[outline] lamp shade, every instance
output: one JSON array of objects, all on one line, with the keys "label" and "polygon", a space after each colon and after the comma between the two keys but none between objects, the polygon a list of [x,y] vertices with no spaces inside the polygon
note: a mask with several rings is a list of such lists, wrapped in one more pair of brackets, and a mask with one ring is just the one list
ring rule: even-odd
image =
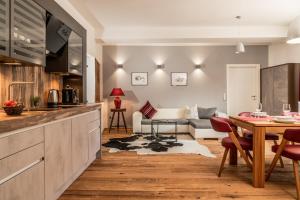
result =
[{"label": "lamp shade", "polygon": [[287,43],[290,44],[299,44],[300,42],[300,16],[299,16],[293,20],[289,26],[288,30],[288,34]]},{"label": "lamp shade", "polygon": [[111,92],[110,96],[125,96],[124,93],[121,88],[113,88]]},{"label": "lamp shade", "polygon": [[236,54],[243,53],[245,52],[245,47],[243,43],[241,42],[239,42],[236,46]]}]

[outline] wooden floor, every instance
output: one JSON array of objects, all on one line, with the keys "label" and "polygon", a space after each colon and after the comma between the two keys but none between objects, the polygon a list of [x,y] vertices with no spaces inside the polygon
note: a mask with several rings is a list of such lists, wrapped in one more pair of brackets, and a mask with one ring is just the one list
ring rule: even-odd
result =
[{"label": "wooden floor", "polygon": [[[251,184],[251,173],[242,162],[236,167],[226,166],[221,178],[217,178],[217,173],[223,151],[219,141],[212,140],[198,141],[207,146],[218,158],[207,158],[203,156],[182,154],[174,155],[146,155],[140,156],[133,152],[109,153],[104,149],[102,155],[102,159],[95,160],[93,164],[75,181],[61,197],[60,200],[119,200],[167,199],[171,200],[180,199],[252,199],[268,199],[272,200],[295,199],[296,196],[292,166],[288,160],[285,160],[286,165],[284,169],[278,167],[274,172],[269,182],[266,183],[266,187],[261,189],[253,188]],[[124,136],[124,133],[110,133],[104,132],[103,141],[107,141],[111,137]],[[270,163],[273,156],[267,144],[267,159],[266,163]]]}]

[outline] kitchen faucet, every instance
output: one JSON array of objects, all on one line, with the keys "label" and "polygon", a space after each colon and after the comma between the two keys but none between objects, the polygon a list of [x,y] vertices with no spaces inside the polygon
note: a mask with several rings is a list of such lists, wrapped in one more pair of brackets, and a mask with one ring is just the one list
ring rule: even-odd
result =
[{"label": "kitchen faucet", "polygon": [[[15,85],[25,85],[30,84],[34,85],[36,83],[32,82],[23,82],[19,81],[17,82],[11,82],[8,87],[8,100],[11,100],[11,87]],[[29,108],[28,109],[29,111]]]}]

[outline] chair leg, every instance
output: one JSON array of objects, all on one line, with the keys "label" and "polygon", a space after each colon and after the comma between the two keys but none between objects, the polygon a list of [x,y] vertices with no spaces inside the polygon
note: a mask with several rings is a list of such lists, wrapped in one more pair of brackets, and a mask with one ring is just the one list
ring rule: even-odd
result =
[{"label": "chair leg", "polygon": [[245,151],[247,156],[248,156],[249,159],[250,157],[251,162],[253,162],[253,158],[249,151],[247,150]]},{"label": "chair leg", "polygon": [[297,199],[300,199],[300,185],[299,174],[299,170],[298,172],[299,168],[299,164],[297,160],[293,160],[293,164],[295,179],[296,185],[297,195]]},{"label": "chair leg", "polygon": [[221,174],[224,168],[224,166],[227,156],[229,149],[230,148],[226,148],[224,152],[222,160],[218,174],[218,177],[221,177]]},{"label": "chair leg", "polygon": [[287,141],[288,140],[283,139],[277,151],[271,164],[270,168],[268,172],[265,180],[268,181],[270,177],[272,172],[274,169],[279,158],[280,157],[285,145],[286,145]]},{"label": "chair leg", "polygon": [[[279,159],[281,167],[282,168],[284,168],[284,165],[282,157],[280,155]],[[277,141],[275,140],[274,139],[274,144],[277,145],[278,145]]]}]

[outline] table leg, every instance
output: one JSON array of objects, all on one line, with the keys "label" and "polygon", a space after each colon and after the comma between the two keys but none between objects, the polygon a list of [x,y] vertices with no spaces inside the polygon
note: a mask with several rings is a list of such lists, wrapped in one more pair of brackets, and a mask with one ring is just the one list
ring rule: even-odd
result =
[{"label": "table leg", "polygon": [[123,123],[127,134],[127,127],[124,115],[124,112],[120,113],[122,114]]},{"label": "table leg", "polygon": [[253,168],[252,172],[253,182],[253,186],[257,188],[263,188],[265,183],[265,133],[266,129],[263,127],[257,127],[254,129],[253,138]]},{"label": "table leg", "polygon": [[109,134],[110,133],[112,126],[115,114],[115,113],[114,111],[111,119],[109,130]]},{"label": "table leg", "polygon": [[120,123],[119,125],[120,112],[117,112],[117,128],[119,131],[119,127]]},{"label": "table leg", "polygon": [[230,157],[229,164],[232,165],[237,165],[237,156],[238,158],[237,153],[237,149],[235,148],[231,148],[230,151]]}]

